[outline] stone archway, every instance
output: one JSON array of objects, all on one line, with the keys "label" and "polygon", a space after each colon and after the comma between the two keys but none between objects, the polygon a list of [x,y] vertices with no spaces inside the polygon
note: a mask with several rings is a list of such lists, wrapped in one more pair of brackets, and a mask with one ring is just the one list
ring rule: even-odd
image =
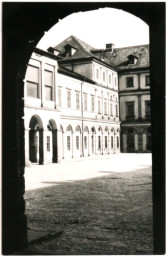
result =
[{"label": "stone archway", "polygon": [[30,162],[34,163],[43,164],[44,162],[44,157],[43,140],[43,125],[41,119],[38,115],[34,115],[31,119],[29,125],[30,130],[29,131],[29,158]]}]

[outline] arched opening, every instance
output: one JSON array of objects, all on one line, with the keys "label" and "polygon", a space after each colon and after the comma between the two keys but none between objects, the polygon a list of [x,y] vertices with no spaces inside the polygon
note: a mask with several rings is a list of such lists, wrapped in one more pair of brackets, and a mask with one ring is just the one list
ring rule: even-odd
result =
[{"label": "arched opening", "polygon": [[128,129],[127,134],[127,152],[129,152],[130,153],[135,151],[135,136],[134,129]]},{"label": "arched opening", "polygon": [[81,129],[79,125],[78,125],[75,130],[75,157],[79,157],[82,156],[82,149],[81,145],[82,145],[81,141],[82,137],[81,136]]},{"label": "arched opening", "polygon": [[35,163],[42,164],[44,163],[44,159],[43,144],[43,125],[41,119],[38,115],[34,115],[31,119],[29,125],[30,130],[29,131],[29,159],[31,163]]},{"label": "arched opening", "polygon": [[96,131],[95,127],[92,127],[91,130],[91,152],[93,155],[96,154]]},{"label": "arched opening", "polygon": [[109,131],[108,127],[105,127],[104,134],[104,154],[108,154],[109,152]]},{"label": "arched opening", "polygon": [[50,119],[47,125],[47,129],[45,133],[46,139],[46,160],[47,162],[51,162],[56,163],[58,160],[57,144],[58,142],[57,135],[58,137],[57,132],[57,127],[55,122],[52,118],[51,121]]},{"label": "arched opening", "polygon": [[73,153],[73,138],[72,129],[71,125],[68,125],[66,129],[66,152],[65,150],[66,154],[66,158],[73,158],[74,154]]},{"label": "arched opening", "polygon": [[61,137],[61,145],[60,149],[61,153],[60,155],[63,160],[64,158],[64,149],[65,151],[64,146],[64,132],[63,127],[64,126],[60,125]]},{"label": "arched opening", "polygon": [[102,152],[103,146],[103,132],[101,127],[98,128],[97,137],[97,150],[98,154],[102,154],[101,153],[103,154],[103,150]]}]

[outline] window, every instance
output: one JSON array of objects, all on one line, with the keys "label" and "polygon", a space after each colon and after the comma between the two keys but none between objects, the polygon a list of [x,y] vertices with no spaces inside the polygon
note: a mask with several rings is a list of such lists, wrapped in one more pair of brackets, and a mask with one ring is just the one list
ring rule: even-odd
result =
[{"label": "window", "polygon": [[127,77],[126,80],[126,87],[129,88],[133,88],[134,87],[133,78],[134,77]]},{"label": "window", "polygon": [[110,115],[113,116],[113,105],[114,104],[110,103]]},{"label": "window", "polygon": [[103,72],[103,81],[105,81],[105,72]]},{"label": "window", "polygon": [[62,88],[58,88],[58,106],[61,106],[62,102],[61,89]]},{"label": "window", "polygon": [[107,115],[107,101],[105,101],[104,104],[104,114]]},{"label": "window", "polygon": [[101,136],[98,136],[98,149],[101,149]]},{"label": "window", "polygon": [[117,136],[117,148],[119,148],[119,136]]},{"label": "window", "polygon": [[47,151],[50,152],[50,136],[47,136]]},{"label": "window", "polygon": [[111,75],[109,75],[109,84],[111,84]]},{"label": "window", "polygon": [[96,78],[99,79],[99,71],[100,70],[96,69]]},{"label": "window", "polygon": [[111,136],[111,148],[113,148],[113,136]]},{"label": "window", "polygon": [[52,93],[53,89],[53,72],[46,70],[44,71],[45,77],[45,99],[49,101],[52,101],[53,99],[53,91]]},{"label": "window", "polygon": [[146,86],[150,86],[150,76],[148,75],[149,76],[145,76],[145,82]]},{"label": "window", "polygon": [[145,101],[145,115],[146,117],[150,117],[151,113],[150,101]]},{"label": "window", "polygon": [[76,109],[79,109],[80,108],[79,103],[79,94],[80,93],[76,92]]},{"label": "window", "polygon": [[70,141],[70,136],[67,136],[67,150],[70,151],[70,146],[71,148]]},{"label": "window", "polygon": [[94,112],[94,96],[91,96],[91,111]]},{"label": "window", "polygon": [[117,86],[117,78],[115,76],[115,86]]},{"label": "window", "polygon": [[30,97],[35,98],[39,98],[39,69],[38,67],[34,67],[29,65],[27,69],[27,75],[26,73],[27,79],[27,96]]},{"label": "window", "polygon": [[105,136],[105,149],[107,149],[107,136]]},{"label": "window", "polygon": [[118,105],[116,105],[116,117],[120,116],[119,115],[118,110]]},{"label": "window", "polygon": [[76,149],[79,150],[79,136],[76,136]]},{"label": "window", "polygon": [[67,107],[70,108],[71,106],[71,91],[69,90],[67,90]]},{"label": "window", "polygon": [[134,116],[134,102],[126,102],[126,117],[129,118],[133,118]]},{"label": "window", "polygon": [[84,136],[84,148],[87,149],[87,136]]},{"label": "window", "polygon": [[100,115],[101,111],[101,100],[99,98],[98,103],[98,112]]},{"label": "window", "polygon": [[87,96],[88,95],[84,94],[84,110],[87,110]]}]

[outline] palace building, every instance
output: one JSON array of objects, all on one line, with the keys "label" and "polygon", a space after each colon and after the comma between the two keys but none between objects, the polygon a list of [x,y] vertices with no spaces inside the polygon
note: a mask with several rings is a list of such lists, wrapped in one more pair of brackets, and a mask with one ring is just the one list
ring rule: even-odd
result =
[{"label": "palace building", "polygon": [[[149,50],[148,46],[143,46],[115,49],[113,44],[106,44],[106,49],[96,49],[85,43],[74,36],[70,36],[55,47],[51,47],[46,51],[35,48],[28,65],[25,80],[24,94],[25,128],[25,161],[27,166],[33,163],[43,164],[51,162],[58,163],[62,159],[86,157],[96,155],[114,154],[120,152],[120,144],[123,152],[145,152],[150,151],[150,108]],[[146,63],[144,60],[144,54],[146,57]]]}]

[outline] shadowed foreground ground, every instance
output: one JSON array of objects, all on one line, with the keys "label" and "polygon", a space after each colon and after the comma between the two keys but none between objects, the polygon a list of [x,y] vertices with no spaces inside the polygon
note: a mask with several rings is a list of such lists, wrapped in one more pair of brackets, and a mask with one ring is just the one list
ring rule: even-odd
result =
[{"label": "shadowed foreground ground", "polygon": [[[62,231],[61,236],[51,238],[39,243],[32,245],[33,248],[42,250],[50,250],[54,255],[63,254],[73,255],[88,254],[152,254],[152,199],[151,166],[143,166],[133,171],[121,172],[110,172],[102,169],[101,171],[105,176],[83,180],[55,181],[43,181],[46,185],[47,183],[51,186],[27,191],[25,196],[26,202],[29,229],[41,231],[55,232]],[[46,171],[50,171],[50,165],[48,165]],[[82,162],[78,164],[82,166]]]}]

